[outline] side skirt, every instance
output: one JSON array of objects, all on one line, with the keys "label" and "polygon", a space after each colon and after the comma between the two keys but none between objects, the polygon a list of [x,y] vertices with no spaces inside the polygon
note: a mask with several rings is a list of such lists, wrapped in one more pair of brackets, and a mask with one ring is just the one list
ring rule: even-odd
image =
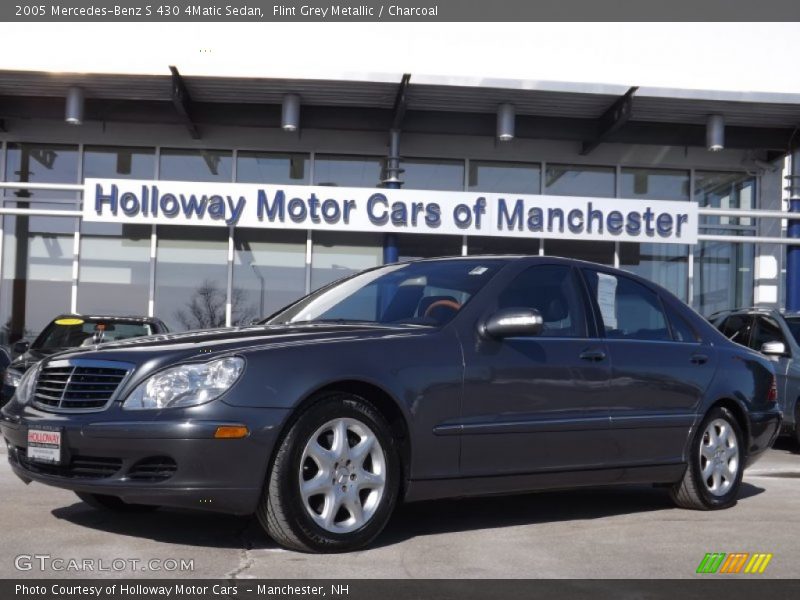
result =
[{"label": "side skirt", "polygon": [[686,468],[684,463],[639,467],[584,470],[512,475],[428,480],[411,480],[406,483],[405,501],[410,502],[458,497],[513,494],[526,492],[635,483],[651,483],[655,484],[674,483],[682,478]]}]

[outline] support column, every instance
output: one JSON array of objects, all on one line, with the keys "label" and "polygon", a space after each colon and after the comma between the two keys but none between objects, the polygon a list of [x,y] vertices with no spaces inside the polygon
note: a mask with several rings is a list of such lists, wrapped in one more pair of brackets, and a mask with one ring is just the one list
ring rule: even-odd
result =
[{"label": "support column", "polygon": [[[400,167],[400,158],[399,151],[400,131],[396,129],[390,130],[389,151],[386,166],[386,178],[381,182],[386,189],[400,189],[403,183],[399,176],[403,171]],[[392,233],[388,233],[384,235],[383,258],[383,263],[388,264],[397,262],[399,258],[399,254],[396,234]]]},{"label": "support column", "polygon": [[786,280],[786,311],[800,311],[800,213],[800,175],[800,148],[793,150],[791,157],[791,163],[788,188],[789,192],[789,211],[797,218],[790,218],[788,224],[787,237],[798,240],[798,244],[787,246]]}]

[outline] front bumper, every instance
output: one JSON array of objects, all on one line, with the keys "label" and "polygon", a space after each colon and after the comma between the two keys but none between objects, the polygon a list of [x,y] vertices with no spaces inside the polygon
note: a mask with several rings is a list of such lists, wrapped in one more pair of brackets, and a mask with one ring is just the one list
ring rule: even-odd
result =
[{"label": "front bumper", "polygon": [[[281,425],[288,414],[287,410],[232,407],[218,401],[200,407],[168,410],[146,414],[122,410],[117,403],[101,412],[68,415],[45,412],[35,408],[9,405],[0,413],[0,429],[8,447],[8,458],[14,473],[26,482],[34,481],[75,491],[116,496],[127,502],[186,508],[194,508],[236,514],[250,514],[254,512],[260,496],[273,447]],[[27,459],[27,434],[30,426],[59,427],[62,432],[62,459],[59,465],[37,463]],[[242,439],[214,439],[214,433],[219,425],[244,424],[250,433]]]}]

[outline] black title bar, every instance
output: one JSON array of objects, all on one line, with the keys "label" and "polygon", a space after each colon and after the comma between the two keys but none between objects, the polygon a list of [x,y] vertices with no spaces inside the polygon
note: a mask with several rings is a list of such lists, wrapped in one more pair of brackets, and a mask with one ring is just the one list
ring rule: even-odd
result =
[{"label": "black title bar", "polygon": [[[0,580],[0,597],[6,600],[83,600],[94,598],[104,600],[259,600],[376,600],[484,600],[492,598],[506,598],[510,600],[558,600],[562,598],[593,600],[599,598],[634,599],[705,600],[710,596],[734,600],[750,600],[756,597],[781,599],[798,597],[800,593],[800,580],[765,580],[756,574],[726,577],[702,576],[692,580],[539,580],[531,579],[509,580],[220,580],[201,579],[167,580],[100,579]],[[632,575],[645,575],[640,566],[631,565]]]}]

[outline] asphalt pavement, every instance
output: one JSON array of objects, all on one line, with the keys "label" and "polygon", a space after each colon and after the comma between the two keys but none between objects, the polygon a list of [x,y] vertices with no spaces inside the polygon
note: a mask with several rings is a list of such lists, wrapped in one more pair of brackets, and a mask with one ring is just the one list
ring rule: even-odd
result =
[{"label": "asphalt pavement", "polygon": [[0,578],[57,577],[335,578],[696,578],[695,570],[707,552],[761,552],[774,554],[762,577],[797,577],[800,548],[800,457],[788,441],[782,441],[746,473],[738,505],[725,511],[703,512],[674,509],[664,489],[636,486],[419,503],[401,506],[372,548],[343,555],[309,555],[283,550],[262,533],[255,519],[188,511],[160,510],[151,513],[122,515],[97,511],[80,502],[73,493],[37,484],[25,485],[13,475],[0,449]]}]

